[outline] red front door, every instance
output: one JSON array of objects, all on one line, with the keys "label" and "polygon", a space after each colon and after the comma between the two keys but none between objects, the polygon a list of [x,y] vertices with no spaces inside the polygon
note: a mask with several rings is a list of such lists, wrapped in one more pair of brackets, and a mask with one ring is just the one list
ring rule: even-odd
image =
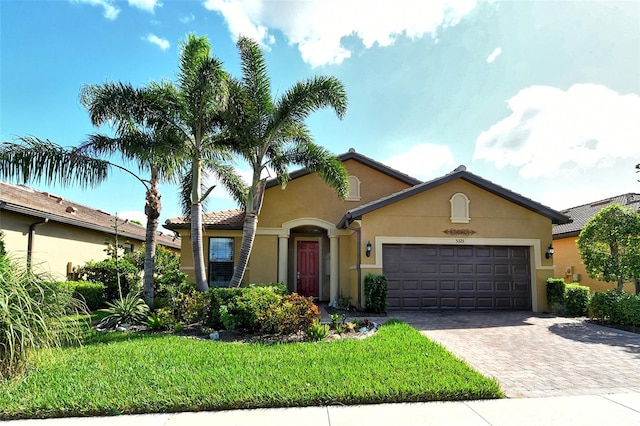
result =
[{"label": "red front door", "polygon": [[297,241],[297,290],[298,294],[305,296],[319,297],[319,243],[316,241]]}]

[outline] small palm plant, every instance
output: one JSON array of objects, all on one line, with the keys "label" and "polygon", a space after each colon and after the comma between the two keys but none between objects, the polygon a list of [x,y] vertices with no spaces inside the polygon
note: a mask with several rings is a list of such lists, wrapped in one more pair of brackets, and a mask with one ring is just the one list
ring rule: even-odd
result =
[{"label": "small palm plant", "polygon": [[132,325],[145,323],[149,315],[150,311],[144,300],[135,293],[129,293],[128,295],[120,299],[107,303],[108,307],[99,311],[107,313],[107,315],[101,320],[97,326],[98,329],[111,329],[126,324]]}]

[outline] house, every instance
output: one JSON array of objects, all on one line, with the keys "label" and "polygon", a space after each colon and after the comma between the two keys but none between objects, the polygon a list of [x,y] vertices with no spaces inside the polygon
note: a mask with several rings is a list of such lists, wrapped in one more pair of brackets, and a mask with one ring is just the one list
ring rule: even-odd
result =
[{"label": "house", "polygon": [[[567,223],[569,218],[553,210],[471,173],[462,166],[442,177],[426,182],[422,182],[352,150],[338,157],[349,173],[350,193],[343,201],[317,176],[304,169],[293,172],[285,190],[274,180],[268,182],[253,249],[245,277],[245,283],[285,282],[290,290],[325,301],[334,301],[341,297],[350,297],[353,304],[364,306],[363,277],[369,273],[383,273],[388,279],[388,305],[394,309],[463,308],[478,309],[516,309],[542,311],[546,309],[545,280],[553,275],[553,259],[547,259],[545,253],[551,242],[553,224]],[[243,213],[239,209],[204,215],[204,249],[208,256],[208,278],[211,286],[228,285],[241,242]],[[193,278],[193,266],[189,225],[182,217],[167,220],[164,226],[181,234],[183,247],[181,268]]]},{"label": "house", "polygon": [[[577,246],[576,241],[581,231],[589,219],[604,208],[612,204],[617,204],[628,207],[636,211],[640,208],[640,194],[634,193],[628,193],[567,209],[560,212],[572,218],[572,223],[556,225],[553,229],[553,244],[555,249],[554,258],[555,267],[554,272],[555,277],[564,278],[566,282],[575,282],[587,286],[593,291],[604,291],[617,288],[617,283],[611,282],[609,283],[590,278],[580,257]],[[633,282],[624,283],[624,290],[635,295],[635,286]]]},{"label": "house", "polygon": [[[102,260],[106,258],[106,241],[113,241],[115,234],[115,217],[103,211],[90,208],[50,193],[40,191],[21,185],[15,185],[0,181],[0,230],[4,235],[5,249],[13,255],[26,258],[27,262],[41,270],[51,273],[55,279],[63,280],[72,275],[76,268],[91,260]],[[145,240],[146,228],[122,219],[118,219],[118,241],[128,251],[140,249]],[[180,241],[172,236],[158,235],[157,244],[176,252],[180,252]]]}]

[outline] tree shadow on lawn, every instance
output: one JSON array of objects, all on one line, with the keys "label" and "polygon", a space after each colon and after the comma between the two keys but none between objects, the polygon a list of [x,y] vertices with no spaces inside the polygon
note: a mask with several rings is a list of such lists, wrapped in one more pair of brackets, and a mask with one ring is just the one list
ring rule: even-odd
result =
[{"label": "tree shadow on lawn", "polygon": [[640,358],[640,334],[583,321],[578,322],[554,324],[548,328],[553,333],[564,338],[584,343],[595,344],[603,344],[609,346],[614,346],[623,348],[628,352]]}]

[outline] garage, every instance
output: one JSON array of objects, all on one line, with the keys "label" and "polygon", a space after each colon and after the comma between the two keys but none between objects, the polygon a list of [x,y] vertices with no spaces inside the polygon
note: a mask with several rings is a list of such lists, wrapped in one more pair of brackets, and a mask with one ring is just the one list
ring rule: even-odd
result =
[{"label": "garage", "polygon": [[481,246],[447,245],[391,244],[383,244],[383,274],[388,278],[388,292],[387,297],[389,309],[481,309],[532,310],[530,255],[528,246]]}]

